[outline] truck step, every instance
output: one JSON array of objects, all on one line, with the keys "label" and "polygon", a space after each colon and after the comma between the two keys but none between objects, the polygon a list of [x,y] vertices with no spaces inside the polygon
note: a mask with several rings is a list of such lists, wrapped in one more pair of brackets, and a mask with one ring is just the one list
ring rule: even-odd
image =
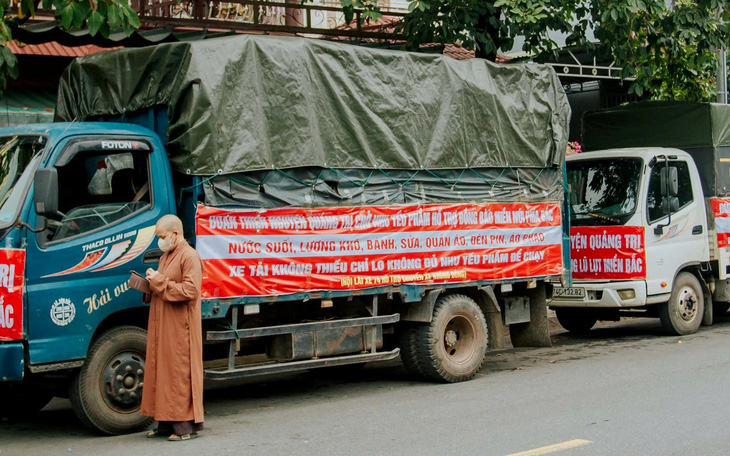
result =
[{"label": "truck step", "polygon": [[400,318],[400,314],[391,314],[393,315],[376,316],[338,320],[313,322],[283,325],[264,327],[240,329],[231,329],[220,331],[208,331],[206,340],[211,341],[218,341],[270,336],[296,333],[297,332],[362,326],[379,325],[398,322]]},{"label": "truck step", "polygon": [[269,364],[262,364],[251,366],[239,367],[231,369],[225,368],[213,368],[205,370],[205,378],[209,380],[226,380],[250,377],[262,375],[289,372],[324,367],[340,366],[342,365],[380,361],[392,360],[398,357],[401,349],[397,348],[391,351],[359,354],[289,362]]}]

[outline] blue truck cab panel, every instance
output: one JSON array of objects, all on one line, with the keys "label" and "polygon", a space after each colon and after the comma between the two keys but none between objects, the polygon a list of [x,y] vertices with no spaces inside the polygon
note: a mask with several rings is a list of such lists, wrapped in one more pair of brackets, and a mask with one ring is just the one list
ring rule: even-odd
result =
[{"label": "blue truck cab panel", "polygon": [[[58,175],[58,215],[46,218],[37,215],[33,205],[33,187],[28,185],[17,220],[27,226],[10,230],[2,241],[4,247],[25,248],[26,256],[24,310],[24,333],[27,345],[27,361],[30,366],[85,358],[93,337],[110,322],[117,324],[131,318],[143,319],[146,312],[141,293],[128,287],[130,269],[143,273],[146,268],[155,266],[159,256],[154,229],[156,220],[163,215],[177,212],[170,167],[162,141],[153,131],[139,126],[104,122],[90,122],[81,124],[63,123],[0,129],[0,137],[11,135],[42,135],[47,143],[37,162],[32,164],[37,168],[56,168]],[[6,349],[0,367],[0,377],[15,364],[4,358],[18,355],[17,350]],[[28,227],[46,229],[34,234]]]}]

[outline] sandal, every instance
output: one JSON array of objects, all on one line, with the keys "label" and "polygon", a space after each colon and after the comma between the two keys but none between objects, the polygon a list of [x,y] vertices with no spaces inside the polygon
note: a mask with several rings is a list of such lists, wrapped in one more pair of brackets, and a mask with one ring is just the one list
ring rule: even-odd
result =
[{"label": "sandal", "polygon": [[192,434],[187,434],[181,435],[179,436],[174,434],[170,436],[167,440],[170,441],[183,441],[190,440],[194,439],[198,437],[198,433],[190,433]]},{"label": "sandal", "polygon": [[146,438],[155,438],[159,437],[163,438],[167,436],[163,434],[162,434],[158,431],[158,427],[147,433],[146,434]]}]

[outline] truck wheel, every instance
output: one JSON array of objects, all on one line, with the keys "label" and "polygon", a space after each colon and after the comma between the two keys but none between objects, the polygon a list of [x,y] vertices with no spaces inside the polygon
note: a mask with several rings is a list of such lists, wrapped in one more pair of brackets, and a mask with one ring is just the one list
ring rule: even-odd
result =
[{"label": "truck wheel", "polygon": [[659,305],[659,315],[661,323],[664,328],[669,334],[676,335],[684,335],[691,334],[697,331],[702,321],[704,310],[704,301],[702,289],[699,282],[695,276],[687,272],[683,272],[678,275],[674,283],[669,301]]},{"label": "truck wheel", "polygon": [[417,352],[417,347],[415,341],[417,330],[419,326],[423,326],[424,324],[404,322],[402,328],[399,342],[401,359],[408,372],[416,377],[422,378],[426,377],[419,363]]},{"label": "truck wheel", "polygon": [[435,305],[432,321],[428,324],[416,325],[412,338],[411,350],[415,350],[414,368],[425,379],[442,382],[458,382],[468,380],[475,376],[483,363],[488,344],[488,331],[484,315],[475,301],[465,295],[449,295],[439,299]]},{"label": "truck wheel", "polygon": [[590,331],[597,322],[596,312],[592,309],[576,308],[557,308],[555,311],[557,319],[562,327],[572,333],[579,334],[584,334]]},{"label": "truck wheel", "polygon": [[103,433],[112,435],[140,431],[149,426],[154,419],[140,415],[140,409],[145,365],[146,331],[137,327],[123,326],[112,329],[105,333],[95,342],[88,355],[86,362],[71,383],[70,390],[70,398],[74,411],[84,424]]}]

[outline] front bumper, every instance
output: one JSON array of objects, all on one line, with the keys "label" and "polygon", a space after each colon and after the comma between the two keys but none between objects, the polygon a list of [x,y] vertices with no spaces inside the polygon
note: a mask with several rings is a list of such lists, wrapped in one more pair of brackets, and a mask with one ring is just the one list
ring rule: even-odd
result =
[{"label": "front bumper", "polygon": [[24,347],[22,343],[4,343],[0,345],[0,382],[13,381],[22,381],[24,374]]},{"label": "front bumper", "polygon": [[[573,288],[585,288],[585,296],[577,298],[554,297],[548,304],[551,308],[566,307],[601,308],[621,308],[642,307],[647,304],[646,282],[641,280],[634,281],[606,282],[602,283],[573,281]],[[620,290],[633,290],[635,297],[630,299],[622,299],[617,292]]]}]

